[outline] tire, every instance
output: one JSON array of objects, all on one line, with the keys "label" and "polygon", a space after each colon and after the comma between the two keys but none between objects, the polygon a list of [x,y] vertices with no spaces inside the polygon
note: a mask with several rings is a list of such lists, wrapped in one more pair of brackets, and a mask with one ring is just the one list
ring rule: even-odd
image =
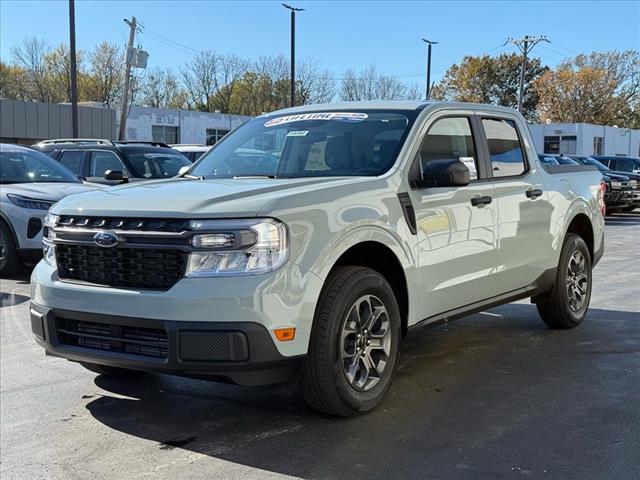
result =
[{"label": "tire", "polygon": [[0,277],[6,277],[18,273],[22,266],[22,263],[18,256],[14,238],[8,227],[2,222],[0,222]]},{"label": "tire", "polygon": [[586,316],[590,300],[592,285],[592,266],[590,253],[584,240],[578,235],[570,233],[566,238],[563,246],[557,271],[555,284],[549,293],[539,298],[537,302],[537,309],[543,321],[550,327],[556,329],[566,329],[573,328],[580,324]]},{"label": "tire", "polygon": [[374,409],[382,400],[391,385],[398,361],[399,345],[401,334],[401,321],[399,309],[394,293],[386,279],[376,271],[362,267],[338,267],[328,277],[316,309],[308,353],[301,372],[301,389],[307,403],[316,410],[331,415],[348,417]]},{"label": "tire", "polygon": [[110,366],[96,364],[84,362],[79,362],[84,368],[94,373],[111,377],[128,377],[141,375],[144,373],[139,371]]}]

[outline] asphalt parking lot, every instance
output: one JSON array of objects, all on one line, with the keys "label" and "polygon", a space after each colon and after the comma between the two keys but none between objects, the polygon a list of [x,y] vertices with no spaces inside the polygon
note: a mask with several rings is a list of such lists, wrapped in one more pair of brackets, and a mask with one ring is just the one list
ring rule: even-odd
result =
[{"label": "asphalt parking lot", "polygon": [[404,344],[400,369],[389,395],[378,410],[356,419],[335,419],[316,414],[287,386],[253,389],[150,374],[130,381],[99,377],[66,360],[47,357],[32,339],[28,314],[28,274],[1,282],[1,475],[2,479],[279,478],[287,476],[307,478],[575,478],[640,479],[640,213],[610,217],[607,222],[607,253],[596,269],[590,314],[583,325],[572,331],[550,331],[538,317],[534,306],[524,301],[493,309],[442,327],[414,332]]}]

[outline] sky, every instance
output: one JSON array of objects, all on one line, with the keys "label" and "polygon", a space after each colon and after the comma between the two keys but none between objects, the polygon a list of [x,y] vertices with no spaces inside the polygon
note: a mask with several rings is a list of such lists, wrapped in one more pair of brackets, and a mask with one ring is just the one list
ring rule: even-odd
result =
[{"label": "sky", "polygon": [[[398,77],[407,82],[424,85],[426,49],[422,37],[439,42],[433,49],[432,80],[438,81],[452,63],[458,63],[464,55],[497,54],[516,51],[515,45],[503,45],[508,37],[518,38],[527,35],[546,35],[552,43],[536,45],[532,55],[540,57],[544,64],[551,66],[578,53],[614,49],[640,49],[640,1],[500,1],[496,2],[308,1],[291,1],[291,5],[306,9],[296,17],[297,37],[296,43],[297,57],[312,59],[339,78],[347,68],[362,69],[374,63],[380,72]],[[199,51],[214,50],[223,53],[231,52],[247,59],[255,59],[262,55],[289,55],[289,14],[278,1],[210,1],[146,0],[142,1],[76,0],[77,48],[89,50],[102,41],[125,45],[129,30],[122,18],[136,16],[143,26],[136,43],[150,53],[149,67],[171,67],[176,71]],[[10,48],[28,36],[38,36],[53,45],[68,41],[68,4],[66,0],[0,0],[0,59],[11,61]]]}]

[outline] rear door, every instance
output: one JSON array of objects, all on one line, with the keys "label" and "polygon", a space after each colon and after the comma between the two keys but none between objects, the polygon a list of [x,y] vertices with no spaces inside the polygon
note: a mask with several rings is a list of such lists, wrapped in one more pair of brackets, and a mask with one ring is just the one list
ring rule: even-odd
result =
[{"label": "rear door", "polygon": [[552,247],[551,220],[553,208],[548,201],[548,193],[544,191],[543,178],[544,174],[533,157],[533,150],[530,145],[525,144],[526,138],[515,116],[503,115],[480,115],[479,120],[484,138],[483,147],[489,160],[490,171],[493,181],[497,211],[497,236],[498,240],[496,272],[495,294],[498,295],[531,285],[545,270]]},{"label": "rear door", "polygon": [[[429,119],[421,140],[420,149],[416,159],[422,169],[431,161],[441,159],[456,159],[466,164],[471,172],[471,182],[468,186],[415,188],[409,192],[415,212],[418,243],[418,260],[420,272],[420,291],[424,292],[420,308],[422,318],[429,318],[491,297],[493,293],[496,258],[496,226],[497,216],[496,205],[492,202],[493,186],[482,163],[478,129],[471,112],[458,111],[454,114],[444,111]],[[479,198],[487,200],[477,204]]]}]

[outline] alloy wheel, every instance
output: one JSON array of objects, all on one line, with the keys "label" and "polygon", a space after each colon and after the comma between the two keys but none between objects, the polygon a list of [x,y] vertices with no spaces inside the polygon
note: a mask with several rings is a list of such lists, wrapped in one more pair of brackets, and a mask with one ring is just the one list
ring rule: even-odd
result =
[{"label": "alloy wheel", "polygon": [[589,289],[589,276],[586,270],[586,261],[583,253],[579,251],[575,251],[570,257],[567,268],[566,283],[566,290],[570,309],[575,313],[580,312],[585,306]]}]

